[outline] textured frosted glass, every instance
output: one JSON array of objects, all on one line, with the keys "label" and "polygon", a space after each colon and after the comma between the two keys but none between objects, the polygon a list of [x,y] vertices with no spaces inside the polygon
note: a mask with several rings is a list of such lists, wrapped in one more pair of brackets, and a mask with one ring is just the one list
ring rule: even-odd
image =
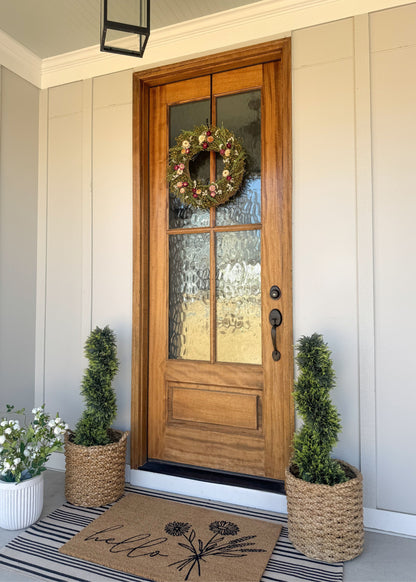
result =
[{"label": "textured frosted glass", "polygon": [[[217,208],[216,225],[259,224],[261,221],[261,90],[247,92],[217,98],[217,124],[225,127],[234,133],[243,145],[247,156],[246,163],[245,179],[239,192],[224,205]],[[220,161],[217,165],[217,172],[222,171],[223,165]]]},{"label": "textured frosted glass", "polygon": [[[169,148],[176,144],[176,138],[183,130],[191,130],[198,125],[205,124],[210,115],[210,104],[209,100],[203,100],[171,106],[169,110]],[[210,219],[209,214],[209,210],[203,209],[198,209],[185,205],[170,192],[169,199],[169,225],[171,229],[193,227],[209,226]],[[209,155],[202,154],[190,165],[191,177],[207,183],[209,183],[210,173],[210,168]]]},{"label": "textured frosted glass", "polygon": [[260,230],[217,233],[216,238],[216,280],[217,360],[223,362],[234,362],[256,364],[261,364],[262,357],[261,348],[261,269]]},{"label": "textured frosted glass", "polygon": [[208,232],[201,234],[170,235],[169,240],[169,358],[174,359],[210,360],[210,266],[209,259],[210,253],[209,246],[210,236]]}]

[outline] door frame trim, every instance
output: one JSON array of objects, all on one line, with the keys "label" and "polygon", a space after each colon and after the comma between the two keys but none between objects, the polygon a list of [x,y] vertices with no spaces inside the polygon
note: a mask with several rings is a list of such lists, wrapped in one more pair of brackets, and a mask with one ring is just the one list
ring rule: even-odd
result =
[{"label": "door frame trim", "polygon": [[149,266],[149,166],[148,145],[149,123],[149,92],[152,87],[215,73],[273,61],[280,61],[285,99],[281,100],[282,111],[280,112],[285,143],[283,165],[285,169],[283,179],[285,191],[291,196],[292,177],[291,118],[291,42],[290,37],[274,41],[208,56],[170,65],[137,72],[133,74],[133,293],[131,411],[131,440],[130,444],[131,468],[136,470],[147,461],[147,445],[148,368],[149,306],[148,282]]}]

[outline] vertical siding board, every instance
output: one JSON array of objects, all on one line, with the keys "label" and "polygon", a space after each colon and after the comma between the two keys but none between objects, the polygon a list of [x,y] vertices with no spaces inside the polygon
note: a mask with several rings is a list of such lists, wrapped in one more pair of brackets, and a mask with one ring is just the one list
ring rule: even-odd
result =
[{"label": "vertical siding board", "polygon": [[294,291],[294,338],[316,332],[321,332],[332,350],[337,379],[337,385],[332,397],[341,414],[343,429],[335,454],[355,465],[359,465],[359,420],[357,296],[356,228],[354,92],[353,31],[352,18],[333,24],[337,31],[334,61],[331,59],[334,36],[331,24],[294,32],[293,37],[294,54],[293,87],[293,184],[294,196],[293,205],[294,221],[293,239]]},{"label": "vertical siding board", "polygon": [[358,318],[359,352],[360,404],[360,446],[361,470],[364,475],[364,506],[376,508],[376,481],[377,477],[376,456],[375,384],[374,305],[374,277],[373,218],[371,108],[369,15],[354,17],[355,105],[356,166],[357,212],[357,264],[358,286]]},{"label": "vertical siding board", "polygon": [[48,162],[48,101],[49,91],[44,89],[40,92],[39,111],[39,149],[38,192],[37,225],[37,277],[36,300],[36,330],[35,379],[35,404],[39,405],[45,402],[45,349],[46,317],[46,284],[47,262],[47,230],[48,178],[47,174]]},{"label": "vertical siding board", "polygon": [[45,370],[45,397],[49,411],[58,410],[65,416],[65,420],[73,427],[79,416],[81,408],[79,389],[83,366],[82,309],[82,267],[83,245],[82,210],[82,156],[83,140],[82,81],[69,85],[49,90],[48,175],[47,257],[46,301]]},{"label": "vertical siding board", "polygon": [[34,402],[35,348],[36,322],[36,257],[37,211],[38,149],[38,122],[39,90],[28,82],[5,68],[1,67],[0,98],[1,117],[0,134],[0,330],[0,403],[11,401],[18,407],[32,407]]},{"label": "vertical siding board", "polygon": [[93,92],[92,158],[93,207],[92,222],[93,226],[92,237],[92,326],[110,324],[117,336],[118,352],[120,367],[114,382],[117,395],[118,413],[114,426],[127,431],[130,427],[131,345],[132,311],[132,75],[131,70],[94,79]]},{"label": "vertical siding board", "polygon": [[416,156],[415,136],[416,122],[414,107],[416,100],[416,29],[410,25],[409,17],[413,25],[416,12],[414,6],[391,11],[391,18],[380,14],[370,18],[371,39],[375,39],[371,46],[372,131],[373,141],[374,229],[376,406],[377,481],[377,508],[412,514],[416,514],[416,466],[414,462],[413,444],[416,440],[416,425],[414,421],[415,398],[413,365],[414,357],[414,332],[416,325],[416,313],[414,307],[414,284],[416,280],[416,268],[413,256],[416,245],[416,232],[414,226],[416,211],[414,160]]}]

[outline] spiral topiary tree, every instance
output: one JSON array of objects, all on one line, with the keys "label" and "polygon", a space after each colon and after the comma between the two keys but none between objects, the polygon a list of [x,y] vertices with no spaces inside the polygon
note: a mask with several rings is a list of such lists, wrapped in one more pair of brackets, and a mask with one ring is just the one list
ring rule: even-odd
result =
[{"label": "spiral topiary tree", "polygon": [[295,386],[294,397],[297,408],[303,420],[303,427],[294,435],[293,446],[294,451],[292,461],[298,472],[298,477],[308,482],[332,485],[347,481],[345,473],[339,462],[329,456],[338,439],[338,434],[341,429],[340,417],[330,398],[330,392],[335,385],[335,374],[332,366],[331,353],[321,334],[315,333],[309,337],[305,336],[301,337],[296,346],[298,352],[296,359],[300,372]]},{"label": "spiral topiary tree", "polygon": [[115,392],[112,386],[112,381],[118,370],[119,363],[117,357],[116,340],[114,332],[107,326],[102,329],[97,327],[91,332],[85,344],[85,355],[89,361],[89,365],[84,374],[81,386],[81,392],[84,398],[86,407],[75,429],[74,443],[85,446],[104,445],[110,442],[108,430],[115,418],[117,410]]}]

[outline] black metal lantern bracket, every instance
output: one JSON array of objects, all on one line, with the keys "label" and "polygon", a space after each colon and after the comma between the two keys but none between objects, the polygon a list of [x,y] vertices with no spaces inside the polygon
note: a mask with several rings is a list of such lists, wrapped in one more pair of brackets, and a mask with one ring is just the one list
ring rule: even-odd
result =
[{"label": "black metal lantern bracket", "polygon": [[[140,3],[140,13],[146,20],[145,24],[141,21],[139,25],[124,23],[108,19],[108,5],[112,0],[102,0],[102,12],[101,17],[102,25],[100,50],[103,51],[142,58],[150,35],[150,0],[133,0]],[[139,50],[120,47],[108,43],[107,34],[108,30],[123,32],[138,36],[139,40]]]}]

